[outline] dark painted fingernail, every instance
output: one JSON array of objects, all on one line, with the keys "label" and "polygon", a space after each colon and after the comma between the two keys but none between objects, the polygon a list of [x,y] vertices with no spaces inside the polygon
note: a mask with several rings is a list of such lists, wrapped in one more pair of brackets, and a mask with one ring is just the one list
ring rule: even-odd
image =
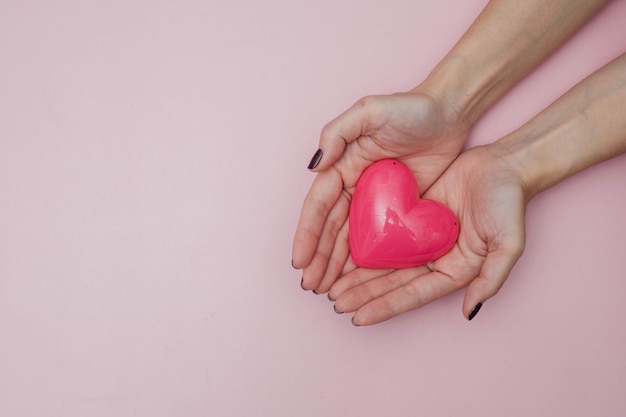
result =
[{"label": "dark painted fingernail", "polygon": [[320,295],[320,293],[316,290],[312,290],[312,294],[313,293],[316,295]]},{"label": "dark painted fingernail", "polygon": [[303,283],[304,279],[302,277],[301,283],[302,284],[300,284],[302,289],[306,291],[307,291],[305,287],[304,289]]},{"label": "dark painted fingernail", "polygon": [[468,320],[472,320],[478,313],[480,310],[482,306],[482,303],[478,303],[470,313],[468,319]]},{"label": "dark painted fingernail", "polygon": [[299,269],[295,267],[293,259],[292,258],[291,263],[292,268],[297,269]]},{"label": "dark painted fingernail", "polygon": [[355,322],[355,318],[353,316],[351,320],[352,325],[356,327],[360,327],[360,325]]},{"label": "dark painted fingernail", "polygon": [[310,162],[308,166],[308,170],[314,169],[317,167],[323,156],[323,153],[321,149],[318,149],[315,153]]},{"label": "dark painted fingernail", "polygon": [[327,292],[327,298],[330,299],[328,300],[332,302],[336,301],[330,296],[330,291],[328,294]]},{"label": "dark painted fingernail", "polygon": [[333,306],[335,312],[338,314],[344,314],[344,312],[340,311],[337,309],[336,305]]}]

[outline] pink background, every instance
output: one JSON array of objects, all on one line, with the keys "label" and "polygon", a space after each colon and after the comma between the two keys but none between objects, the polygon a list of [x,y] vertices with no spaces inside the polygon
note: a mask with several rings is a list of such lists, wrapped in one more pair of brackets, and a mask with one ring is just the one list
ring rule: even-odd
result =
[{"label": "pink background", "polygon": [[[488,301],[473,322],[461,317],[461,292],[383,324],[367,328],[353,328],[349,315],[336,315],[327,299],[300,290],[300,274],[290,267],[291,242],[302,200],[313,178],[305,168],[317,145],[320,127],[363,95],[407,90],[419,82],[458,39],[487,0],[377,1],[84,1],[3,0],[0,4],[0,411],[2,416],[448,416],[626,416],[626,160],[622,157],[594,167],[541,195],[528,206],[528,248],[499,295]],[[469,145],[491,142],[523,123],[585,76],[626,49],[626,1],[615,1],[548,61],[496,105],[473,130]]]}]

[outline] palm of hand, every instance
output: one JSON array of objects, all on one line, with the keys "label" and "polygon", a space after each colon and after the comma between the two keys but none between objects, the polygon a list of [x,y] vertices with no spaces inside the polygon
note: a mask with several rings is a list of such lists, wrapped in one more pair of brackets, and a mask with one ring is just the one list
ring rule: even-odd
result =
[{"label": "palm of hand", "polygon": [[461,225],[461,231],[456,245],[448,254],[427,266],[387,271],[358,268],[349,271],[331,287],[330,296],[336,300],[335,309],[342,312],[356,312],[354,322],[358,324],[373,324],[417,308],[469,285],[466,292],[463,310],[467,318],[473,308],[498,292],[524,248],[524,214],[526,202],[522,185],[511,167],[497,158],[486,148],[476,148],[462,154],[424,196],[442,202],[450,207],[457,216]]},{"label": "palm of hand", "polygon": [[[368,97],[359,101],[354,107],[327,125],[322,133],[322,137],[333,138],[341,137],[348,143],[333,167],[339,171],[346,189],[352,190],[363,170],[375,161],[388,158],[400,159],[412,170],[423,190],[427,189],[442,173],[458,155],[467,137],[467,127],[458,120],[450,121],[439,104],[428,96],[406,93],[387,96]],[[352,142],[341,133],[345,123],[350,123],[353,128],[360,127],[348,133],[356,137]]]},{"label": "palm of hand", "polygon": [[303,268],[303,288],[314,290],[318,293],[326,292],[337,278],[354,267],[349,261],[349,252],[347,222],[350,201],[357,181],[363,171],[374,161],[389,158],[396,158],[403,161],[412,171],[424,192],[458,155],[466,138],[466,126],[458,120],[451,122],[439,105],[427,95],[407,94],[370,97],[361,100],[323,129],[320,147],[324,152],[324,157],[319,167],[321,171],[316,178],[305,200],[294,242],[293,257],[294,267]]}]

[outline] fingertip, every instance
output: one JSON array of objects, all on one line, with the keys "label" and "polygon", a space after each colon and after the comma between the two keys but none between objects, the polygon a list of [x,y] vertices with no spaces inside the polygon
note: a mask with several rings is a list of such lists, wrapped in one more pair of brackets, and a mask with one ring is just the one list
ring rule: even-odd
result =
[{"label": "fingertip", "polygon": [[346,148],[346,142],[341,138],[332,138],[330,139],[322,139],[319,149],[316,151],[311,159],[307,168],[311,171],[316,172],[321,172],[326,170],[335,164],[342,156]]},{"label": "fingertip", "polygon": [[309,291],[314,292],[314,290],[316,287],[309,282],[310,280],[305,278],[305,277],[303,274],[300,285],[303,290],[308,292]]},{"label": "fingertip", "polygon": [[491,283],[483,277],[477,277],[469,285],[466,290],[463,305],[463,314],[468,321],[471,321],[478,313],[482,307],[485,301],[492,297],[497,293],[497,289],[494,290],[492,283]]},{"label": "fingertip", "polygon": [[310,170],[315,170],[318,166],[322,159],[324,155],[322,149],[318,149],[314,154],[309,163],[307,167]]},{"label": "fingertip", "polygon": [[299,237],[300,237],[297,233],[294,242],[292,252],[291,265],[293,269],[298,270],[302,270],[310,261],[312,255],[308,255],[311,251],[305,243],[301,243]]},{"label": "fingertip", "polygon": [[360,126],[354,126],[354,121],[349,119],[344,116],[341,116],[324,127],[321,131],[319,145],[319,151],[313,157],[317,157],[314,171],[323,171],[327,169],[337,162],[342,156],[348,144],[359,137],[361,131]]},{"label": "fingertip", "polygon": [[467,317],[468,321],[471,321],[478,313],[482,307],[483,303],[479,301],[469,313]]},{"label": "fingertip", "polygon": [[312,249],[307,245],[305,243],[301,243],[295,247],[292,253],[291,265],[293,269],[298,270],[302,270],[308,266],[312,259],[314,251],[314,248]]},{"label": "fingertip", "polygon": [[498,294],[505,283],[514,265],[521,255],[523,248],[523,242],[520,244],[510,244],[492,252],[487,255],[481,268],[480,273],[469,285],[465,293],[463,308],[465,315],[469,320],[473,319],[480,309],[485,301],[493,297]]}]

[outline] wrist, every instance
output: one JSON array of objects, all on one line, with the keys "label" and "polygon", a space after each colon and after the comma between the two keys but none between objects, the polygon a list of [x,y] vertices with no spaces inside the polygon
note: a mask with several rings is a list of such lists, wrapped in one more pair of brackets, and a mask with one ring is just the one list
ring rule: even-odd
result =
[{"label": "wrist", "polygon": [[556,0],[548,4],[539,0],[521,2],[510,0],[490,1],[483,11],[460,40],[442,60],[417,89],[426,89],[438,100],[447,104],[469,128],[503,95],[516,83],[544,59],[599,10],[608,0],[591,0],[573,5],[568,0]]},{"label": "wrist", "polygon": [[426,79],[408,93],[427,96],[437,105],[445,123],[452,126],[459,126],[467,134],[486,109],[480,105],[479,95],[481,96],[479,89],[468,85],[481,83],[477,76],[471,73],[469,66],[465,63],[463,58],[446,58],[436,66]]},{"label": "wrist", "polygon": [[626,102],[626,53],[584,80],[563,96],[520,128],[492,144],[492,151],[505,160],[517,173],[523,184],[529,199],[565,179],[591,166],[626,152],[626,120],[623,116],[623,107]]},{"label": "wrist", "polygon": [[448,56],[435,68],[421,84],[411,91],[416,92],[422,92],[427,94],[447,108],[449,112],[469,130],[480,118],[505,92],[511,84],[508,80],[509,76],[505,68],[501,68],[497,63],[490,67],[483,65],[479,67],[461,55]]},{"label": "wrist", "polygon": [[495,159],[503,163],[521,185],[527,202],[531,200],[537,195],[548,187],[545,182],[548,178],[548,174],[541,169],[546,167],[545,162],[542,166],[542,154],[541,150],[537,149],[537,144],[525,138],[518,132],[514,132],[503,138],[488,145],[486,145]]}]

